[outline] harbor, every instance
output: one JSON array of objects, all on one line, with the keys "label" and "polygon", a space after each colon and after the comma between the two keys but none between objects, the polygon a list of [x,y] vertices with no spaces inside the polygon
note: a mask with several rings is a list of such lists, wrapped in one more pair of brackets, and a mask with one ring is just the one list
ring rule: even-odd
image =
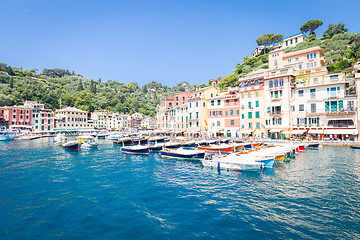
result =
[{"label": "harbor", "polygon": [[360,188],[360,151],[347,147],[332,147],[324,146],[317,149],[306,149],[296,154],[295,158],[281,164],[277,164],[271,169],[264,168],[258,171],[232,171],[205,167],[198,161],[193,161],[164,158],[158,153],[151,153],[147,155],[134,155],[122,153],[121,146],[105,139],[98,139],[99,147],[77,151],[66,150],[54,144],[52,138],[43,138],[30,141],[14,141],[0,142],[1,155],[0,172],[0,183],[2,191],[0,195],[2,223],[0,233],[3,239],[38,238],[77,238],[81,232],[81,238],[120,238],[143,239],[145,235],[149,238],[189,238],[246,239],[287,238],[306,239],[313,238],[354,239],[359,236],[360,208],[359,204]]}]

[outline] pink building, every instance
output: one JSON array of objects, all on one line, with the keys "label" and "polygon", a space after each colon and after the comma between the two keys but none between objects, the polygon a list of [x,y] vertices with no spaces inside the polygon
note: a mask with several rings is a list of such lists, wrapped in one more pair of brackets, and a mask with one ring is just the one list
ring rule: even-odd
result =
[{"label": "pink building", "polygon": [[31,126],[32,116],[32,110],[30,107],[22,106],[3,106],[5,107],[0,107],[0,112],[3,117],[4,121],[7,122],[8,126],[20,125],[25,126]]},{"label": "pink building", "polygon": [[292,52],[287,53],[282,49],[275,50],[269,53],[269,70],[278,69],[293,66],[298,66],[299,70],[304,70],[311,69],[323,66],[325,62],[324,57],[323,59],[324,54],[322,49],[318,46],[314,47]]},{"label": "pink building", "polygon": [[229,92],[223,93],[208,100],[208,116],[207,120],[208,126],[208,131],[213,134],[220,132],[224,133],[226,136],[231,137],[239,136],[240,126],[240,114],[239,99],[239,95],[238,91],[234,90],[230,90]]}]

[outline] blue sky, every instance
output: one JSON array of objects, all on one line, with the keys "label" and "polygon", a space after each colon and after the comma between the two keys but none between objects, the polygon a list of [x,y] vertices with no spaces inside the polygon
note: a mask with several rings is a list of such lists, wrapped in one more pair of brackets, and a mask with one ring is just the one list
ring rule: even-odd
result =
[{"label": "blue sky", "polygon": [[155,81],[172,86],[182,81],[197,84],[206,83],[210,79],[229,74],[235,69],[236,64],[242,61],[257,45],[255,39],[265,33],[279,33],[286,36],[298,33],[301,25],[310,19],[320,19],[325,24],[316,31],[320,37],[329,23],[345,23],[349,31],[360,33],[360,22],[358,18],[358,1],[249,1],[204,1],[200,0],[166,1],[118,1],[104,0],[100,1],[52,0],[43,1],[14,0],[8,1],[2,0],[0,10],[1,31],[0,40],[0,62],[4,62],[13,67],[21,67],[25,69],[62,68],[72,70],[89,78],[107,80],[117,80],[121,82],[138,82],[140,86],[151,81]]}]

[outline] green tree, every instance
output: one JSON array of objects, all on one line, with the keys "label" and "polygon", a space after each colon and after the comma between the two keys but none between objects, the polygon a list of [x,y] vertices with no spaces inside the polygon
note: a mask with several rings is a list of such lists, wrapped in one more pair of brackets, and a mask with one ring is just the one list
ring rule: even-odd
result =
[{"label": "green tree", "polygon": [[300,31],[305,33],[309,32],[309,38],[311,34],[313,36],[316,38],[316,35],[315,30],[320,26],[324,23],[323,22],[319,20],[311,20],[305,23],[300,27]]},{"label": "green tree", "polygon": [[340,22],[339,24],[330,24],[329,23],[328,28],[325,32],[324,30],[323,37],[326,38],[332,38],[334,35],[344,33],[348,31],[347,27],[346,29],[344,24]]}]

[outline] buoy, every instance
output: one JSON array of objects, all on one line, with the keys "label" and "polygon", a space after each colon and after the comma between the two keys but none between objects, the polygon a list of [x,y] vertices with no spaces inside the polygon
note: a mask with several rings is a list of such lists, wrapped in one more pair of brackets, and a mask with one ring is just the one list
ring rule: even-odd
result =
[{"label": "buoy", "polygon": [[124,155],[124,159],[126,156],[127,155]]},{"label": "buoy", "polygon": [[238,169],[239,168],[235,168],[236,172]]},{"label": "buoy", "polygon": [[162,161],[164,158],[165,157],[162,157]]}]

